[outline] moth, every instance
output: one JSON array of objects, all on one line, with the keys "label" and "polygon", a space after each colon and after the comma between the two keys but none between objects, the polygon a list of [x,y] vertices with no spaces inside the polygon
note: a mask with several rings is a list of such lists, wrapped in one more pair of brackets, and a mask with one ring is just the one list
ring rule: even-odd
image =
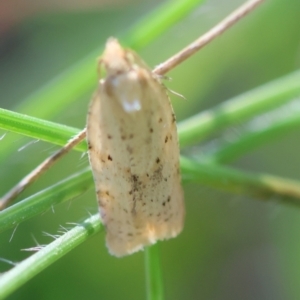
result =
[{"label": "moth", "polygon": [[177,236],[183,229],[185,211],[184,206],[184,197],[181,185],[179,158],[179,149],[175,115],[165,88],[160,81],[159,77],[153,74],[150,70],[134,52],[122,48],[116,39],[110,38],[107,42],[104,53],[99,62],[100,71],[106,71],[106,77],[100,80],[98,89],[91,102],[88,113],[87,122],[87,131],[88,151],[90,163],[93,173],[101,218],[106,230],[106,243],[110,253],[116,256],[122,256],[133,253],[160,240],[168,239]]}]

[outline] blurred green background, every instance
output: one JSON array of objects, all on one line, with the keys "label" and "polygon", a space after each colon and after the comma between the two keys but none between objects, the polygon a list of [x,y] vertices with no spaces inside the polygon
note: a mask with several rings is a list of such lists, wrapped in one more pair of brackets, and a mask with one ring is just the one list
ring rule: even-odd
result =
[{"label": "blurred green background", "polygon": [[[253,198],[233,195],[201,186],[189,184],[184,187],[187,211],[185,229],[178,238],[161,243],[161,255],[165,285],[166,299],[246,299],[300,299],[300,212],[296,208],[283,206],[274,202],[262,203]],[[98,49],[100,56],[102,47],[108,37],[113,36],[119,37],[162,1],[116,1],[109,3],[98,1],[65,2],[62,6],[50,0],[45,7],[30,1],[31,8],[26,9],[17,1],[3,1],[1,11],[15,15],[12,19],[2,18],[0,51],[0,107],[19,112],[24,99],[90,53]],[[300,64],[300,0],[269,0],[242,21],[186,62],[168,74],[173,81],[165,83],[169,88],[185,96],[187,101],[170,95],[179,121],[200,111],[299,68]],[[108,254],[104,244],[104,232],[101,232],[38,275],[7,299],[121,299],[145,299],[144,261],[142,252],[122,259],[116,259]],[[83,220],[91,213],[97,212],[95,194],[92,190],[78,198],[57,206],[45,213],[19,225],[12,238],[13,229],[0,234],[0,257],[17,263],[31,254],[21,249],[47,244],[53,240],[44,233],[57,234],[62,226]],[[239,0],[208,0],[152,43],[138,52],[151,68],[158,64],[206,31],[243,2]],[[260,171],[289,178],[300,179],[300,135],[297,129],[282,137],[266,144],[233,163],[236,168],[252,171]],[[41,161],[58,148],[43,142],[31,143],[31,139],[8,132],[0,141],[0,150],[6,147],[6,143],[14,143],[9,157],[2,159],[0,170],[0,195],[4,193]],[[72,152],[23,194],[29,195],[58,181],[88,165],[87,157]],[[91,90],[59,114],[51,116],[51,120],[79,128],[84,127]],[[200,153],[209,148],[215,137],[211,137],[207,142],[192,148],[189,153]],[[12,265],[0,260],[0,273],[10,269]],[[230,135],[238,135],[241,127],[235,126],[225,132]],[[31,115],[40,117],[38,109],[32,111]],[[95,89],[96,85],[96,60],[95,56]]]}]

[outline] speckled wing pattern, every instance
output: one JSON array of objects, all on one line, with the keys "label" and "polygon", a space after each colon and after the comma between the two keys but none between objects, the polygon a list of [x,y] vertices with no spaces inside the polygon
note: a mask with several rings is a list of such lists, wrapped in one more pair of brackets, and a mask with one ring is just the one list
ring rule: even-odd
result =
[{"label": "speckled wing pattern", "polygon": [[175,116],[164,86],[159,81],[139,60],[133,52],[122,49],[117,40],[110,38],[107,43],[105,51],[99,63],[106,73],[106,78],[100,80],[99,87],[90,104],[87,122],[87,136],[89,148],[89,157],[95,183],[101,218],[106,228],[106,243],[110,253],[116,256],[124,256],[140,250],[145,246],[152,244],[157,241],[177,236],[183,228],[185,209],[180,174],[178,141]]}]

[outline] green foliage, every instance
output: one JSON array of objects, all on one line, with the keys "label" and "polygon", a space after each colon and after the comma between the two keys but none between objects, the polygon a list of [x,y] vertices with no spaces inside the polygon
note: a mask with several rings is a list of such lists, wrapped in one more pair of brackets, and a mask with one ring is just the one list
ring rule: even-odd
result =
[{"label": "green foliage", "polygon": [[[163,299],[163,289],[168,299],[197,299],[202,298],[245,299],[249,291],[238,290],[240,296],[236,298],[221,283],[216,284],[222,264],[228,263],[231,254],[235,258],[255,248],[261,255],[260,240],[272,239],[271,245],[280,244],[281,257],[275,272],[284,271],[286,278],[270,277],[273,269],[268,266],[266,275],[262,272],[257,274],[271,278],[258,295],[269,293],[265,299],[275,299],[272,294],[279,294],[279,298],[296,299],[300,294],[300,287],[291,285],[288,279],[300,275],[295,262],[300,263],[297,251],[298,245],[292,243],[294,233],[284,222],[294,220],[290,224],[296,227],[300,222],[292,209],[283,212],[284,216],[267,234],[263,228],[269,210],[252,199],[300,206],[300,181],[299,170],[292,167],[300,163],[297,152],[289,158],[287,154],[277,156],[279,150],[298,149],[297,133],[289,137],[290,133],[299,129],[300,111],[295,100],[300,91],[300,74],[295,68],[300,5],[291,0],[284,2],[278,0],[264,5],[207,48],[171,73],[173,81],[169,86],[187,97],[189,101],[173,100],[178,119],[183,119],[178,125],[182,153],[181,164],[187,207],[187,223],[184,233],[174,241],[159,244],[162,248],[161,258],[157,246],[145,250],[147,299]],[[82,212],[89,205],[71,201],[77,210],[69,213],[66,205],[59,204],[77,198],[91,199],[92,211],[96,213],[90,169],[72,169],[79,159],[71,155],[26,193],[28,197],[0,213],[0,245],[4,249],[0,256],[22,261],[9,270],[5,263],[1,264],[0,299],[9,296],[14,299],[30,295],[35,284],[27,281],[40,273],[40,289],[44,299],[54,299],[58,294],[51,287],[56,286],[62,298],[79,299],[86,297],[112,299],[118,298],[139,299],[144,295],[144,280],[139,274],[141,253],[119,261],[108,256],[101,240],[97,245],[91,237],[102,229],[97,214],[87,219]],[[68,50],[74,58],[63,72],[54,70],[45,77],[60,73],[46,84],[41,84],[38,77],[30,73],[30,66],[22,62],[28,73],[21,83],[17,67],[11,62],[1,68],[2,73],[12,70],[12,77],[6,76],[14,85],[1,86],[3,99],[8,98],[6,105],[11,110],[0,109],[0,129],[61,146],[83,126],[90,91],[96,86],[96,59],[103,47],[97,39],[99,28],[95,28],[100,15],[95,15],[95,21],[91,22],[92,14],[82,18],[81,25],[89,19],[93,38],[76,54],[76,29],[71,35]],[[202,1],[168,1],[148,14],[140,8],[144,15],[141,19],[132,16],[132,10],[103,13],[101,28],[115,20],[119,22],[123,12],[127,22],[135,20],[119,37],[125,44],[139,52],[147,61],[159,63],[203,32],[210,14],[219,19],[215,10],[223,16],[232,10],[230,1],[225,9],[215,7],[208,13],[203,14],[198,6]],[[17,144],[24,145],[24,140],[16,140],[18,136],[11,133],[0,140],[1,180],[0,192],[4,193],[45,156],[43,143],[42,148],[16,153]],[[51,231],[71,218],[78,223],[47,245],[32,247],[28,232],[38,235],[42,231]],[[43,30],[32,30],[35,24],[54,24],[51,16],[26,23],[21,30],[34,34],[27,46],[37,50],[42,40],[54,45],[56,38],[43,37]],[[45,57],[33,59],[36,72],[46,72],[52,65],[63,63],[64,56],[54,55],[49,59]],[[219,198],[231,199],[238,196],[246,212],[235,212],[236,207],[226,206]],[[55,272],[55,267],[70,281],[60,285],[59,278],[53,278],[40,272],[45,269]],[[82,242],[97,248],[88,257],[80,256]],[[30,87],[34,92],[12,108],[10,99],[22,98],[20,92],[29,93]],[[40,251],[30,256],[19,253],[21,247]],[[71,263],[65,261],[62,266],[53,264],[67,253]],[[114,32],[103,29],[103,41]],[[19,50],[7,58],[10,62],[24,50]],[[84,142],[75,148],[80,152],[87,150]],[[85,267],[90,278],[78,277]],[[218,141],[213,149],[205,150],[211,141]],[[229,239],[233,250],[218,250],[226,246]],[[249,212],[259,220],[249,224]],[[162,279],[160,260],[164,266],[165,284]],[[73,284],[75,280],[81,280],[83,290]],[[284,223],[281,235],[274,229]],[[231,161],[235,164],[229,167],[219,164]],[[277,25],[277,19],[285,21],[285,26]],[[48,213],[55,204],[56,215]],[[234,277],[228,283],[233,292]],[[257,118],[261,118],[257,127],[252,124]],[[84,38],[87,33],[83,29],[80,38]],[[21,92],[13,90],[22,84]],[[226,132],[231,134],[235,138],[226,138]],[[74,292],[67,288],[69,283],[74,288]],[[289,15],[289,19],[282,19],[282,15]],[[76,19],[76,15],[63,18]],[[101,292],[94,290],[99,284]],[[105,14],[110,14],[111,18],[105,19]],[[12,243],[7,243],[13,233]],[[92,191],[81,196],[87,189]],[[255,271],[250,277],[257,277]],[[246,234],[248,241],[242,240]],[[209,284],[216,288],[210,289]]]}]

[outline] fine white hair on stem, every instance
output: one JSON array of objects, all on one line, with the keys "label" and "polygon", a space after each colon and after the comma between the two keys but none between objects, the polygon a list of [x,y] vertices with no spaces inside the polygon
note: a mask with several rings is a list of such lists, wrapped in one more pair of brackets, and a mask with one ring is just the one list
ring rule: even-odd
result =
[{"label": "fine white hair on stem", "polygon": [[36,252],[40,251],[41,250],[47,246],[48,245],[40,245],[36,246],[28,248],[21,249],[21,251]]},{"label": "fine white hair on stem", "polygon": [[9,244],[11,242],[17,229],[19,225],[18,223],[15,227],[9,240]]},{"label": "fine white hair on stem", "polygon": [[44,236],[53,238],[55,240],[59,238],[61,236],[59,235],[52,234],[45,232],[43,232],[43,234]]},{"label": "fine white hair on stem", "polygon": [[69,230],[69,229],[61,225],[59,225],[60,230],[58,230],[58,233],[60,233],[64,234],[68,232]]},{"label": "fine white hair on stem", "polygon": [[41,140],[35,140],[31,141],[19,148],[17,151],[20,152],[22,151],[31,145],[36,143],[40,141]]},{"label": "fine white hair on stem", "polygon": [[4,140],[4,136],[5,137],[7,133],[5,133],[0,136],[0,142],[3,138]]},{"label": "fine white hair on stem", "polygon": [[15,266],[19,263],[15,262],[14,262],[10,260],[3,258],[0,257],[0,261],[4,262],[10,265]]}]

